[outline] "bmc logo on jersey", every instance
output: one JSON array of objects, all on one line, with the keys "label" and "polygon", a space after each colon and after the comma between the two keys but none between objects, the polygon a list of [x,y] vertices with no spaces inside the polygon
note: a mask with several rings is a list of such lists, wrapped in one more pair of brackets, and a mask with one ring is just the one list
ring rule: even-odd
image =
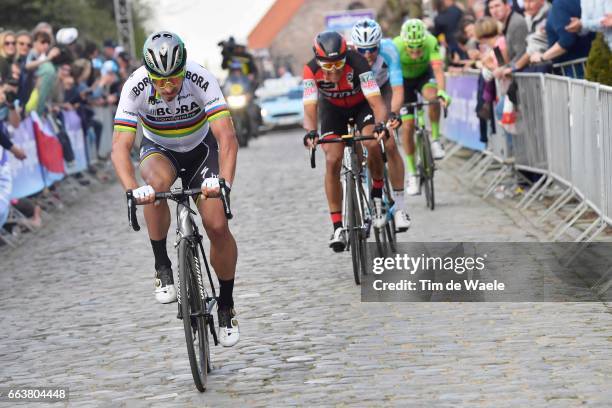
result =
[{"label": "bmc logo on jersey", "polygon": [[375,79],[374,74],[370,71],[369,71],[360,75],[360,79],[362,88],[366,92],[370,90],[376,89],[378,86]]},{"label": "bmc logo on jersey", "polygon": [[314,80],[304,80],[303,83],[303,99],[307,99],[309,98],[316,97],[317,89],[317,88],[316,84]]}]

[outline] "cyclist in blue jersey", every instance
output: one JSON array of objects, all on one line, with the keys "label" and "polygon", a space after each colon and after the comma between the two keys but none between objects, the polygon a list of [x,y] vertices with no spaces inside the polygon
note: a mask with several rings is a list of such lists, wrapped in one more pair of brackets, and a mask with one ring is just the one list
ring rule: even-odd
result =
[{"label": "cyclist in blue jersey", "polygon": [[[238,146],[234,129],[224,96],[215,77],[200,65],[187,59],[184,44],[176,34],[161,30],[147,38],[143,48],[144,64],[129,77],[123,87],[115,118],[112,151],[112,161],[120,182],[125,190],[131,190],[138,203],[145,204],[144,213],[155,260],[155,298],[160,303],[174,302],[177,298],[170,261],[166,248],[166,239],[171,219],[166,199],[155,203],[155,192],[167,192],[179,176],[184,188],[201,188],[202,194],[195,200],[210,242],[210,260],[219,281],[220,290],[218,302],[219,342],[226,347],[233,346],[239,340],[239,330],[233,305],[233,290],[238,248],[228,226],[221,200],[207,200],[220,195],[219,177],[225,178],[227,186],[226,196],[234,179]],[[136,178],[130,155],[139,121],[143,128],[143,137],[140,149],[140,173],[146,184],[140,187]]]},{"label": "cyclist in blue jersey", "polygon": [[[391,40],[387,38],[383,39],[380,25],[372,19],[363,19],[356,23],[352,29],[351,36],[354,48],[365,57],[371,68],[388,110],[392,113],[389,116],[389,127],[394,129],[402,125],[399,113],[404,100],[403,81],[399,55],[396,48]],[[394,216],[395,225],[398,232],[406,231],[410,226],[410,222],[404,198],[404,164],[394,137],[390,137],[386,142],[385,146],[388,162],[390,179],[393,190],[392,197],[396,204],[396,210]],[[375,217],[374,222],[378,228],[384,225],[384,218]],[[378,208],[382,206],[381,198],[374,198],[374,204],[378,214]]]}]

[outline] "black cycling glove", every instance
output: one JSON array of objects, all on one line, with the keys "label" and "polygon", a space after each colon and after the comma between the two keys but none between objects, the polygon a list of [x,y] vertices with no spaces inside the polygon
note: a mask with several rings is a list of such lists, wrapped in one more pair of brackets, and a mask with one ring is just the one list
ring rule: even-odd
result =
[{"label": "black cycling glove", "polygon": [[387,138],[388,137],[388,133],[384,122],[379,122],[381,123],[376,124],[374,130],[374,132],[379,134],[384,133],[386,133]]},{"label": "black cycling glove", "polygon": [[311,130],[304,136],[303,140],[304,146],[308,146],[308,139],[313,140],[317,137],[318,137],[318,135],[317,131],[313,130]]},{"label": "black cycling glove", "polygon": [[395,120],[399,121],[399,126],[403,125],[402,124],[402,120],[399,114],[395,112],[391,112],[389,115],[389,120],[391,121],[395,121]]}]

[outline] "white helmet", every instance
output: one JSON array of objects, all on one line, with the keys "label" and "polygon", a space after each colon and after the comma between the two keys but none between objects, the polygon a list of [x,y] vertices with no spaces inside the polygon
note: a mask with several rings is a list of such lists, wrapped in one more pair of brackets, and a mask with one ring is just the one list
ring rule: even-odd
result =
[{"label": "white helmet", "polygon": [[186,63],[186,50],[183,42],[178,35],[168,31],[160,31],[150,35],[146,40],[143,46],[143,58],[146,69],[152,74],[165,77],[174,75],[183,69]]},{"label": "white helmet", "polygon": [[378,46],[382,38],[382,31],[380,25],[374,20],[366,18],[357,22],[352,29],[351,36],[353,44],[357,47],[364,48]]}]

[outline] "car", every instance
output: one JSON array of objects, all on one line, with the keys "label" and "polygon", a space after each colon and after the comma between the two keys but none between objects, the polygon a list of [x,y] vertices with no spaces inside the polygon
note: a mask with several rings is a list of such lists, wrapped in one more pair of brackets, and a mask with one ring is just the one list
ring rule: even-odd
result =
[{"label": "car", "polygon": [[303,121],[303,109],[302,94],[303,92],[301,87],[294,87],[285,93],[280,95],[270,96],[260,99],[259,104],[261,108],[262,124],[263,122],[262,130],[270,130],[274,128],[296,126],[301,125]]}]

